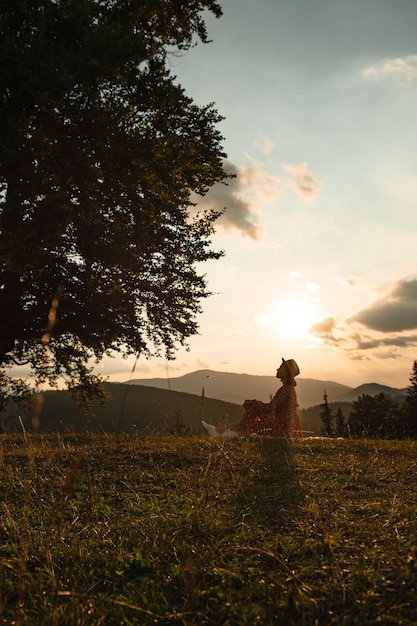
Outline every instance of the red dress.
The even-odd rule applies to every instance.
[[[243,405],[245,410],[241,423],[241,430],[247,432],[252,435],[267,435],[275,437],[282,437],[293,438],[302,436],[302,429],[300,419],[298,413],[298,406],[295,388],[293,385],[283,385],[277,392],[271,402],[266,403],[256,400],[246,400]]]

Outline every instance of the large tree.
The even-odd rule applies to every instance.
[[[172,59],[190,49],[197,41],[208,42],[203,11],[222,15],[217,1],[213,0],[0,0],[0,363],[4,368],[20,360],[28,361],[42,381],[65,377],[71,386],[89,382],[89,362],[111,352],[174,355],[176,348],[197,332],[197,316],[201,308],[201,299],[209,295],[205,276],[200,273],[199,263],[221,256],[210,248],[216,211],[196,215],[190,208],[192,191],[203,195],[214,183],[227,179],[218,124],[221,119],[213,105],[197,106],[172,75]]]

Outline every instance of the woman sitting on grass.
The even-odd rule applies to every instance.
[[[233,438],[248,435],[255,435],[291,438],[302,436],[302,429],[298,411],[298,404],[295,389],[296,384],[295,377],[300,373],[297,363],[292,359],[286,361],[282,358],[282,363],[275,375],[284,383],[268,404],[257,400],[246,400],[243,405],[245,412],[242,419],[228,428],[217,427],[202,421],[202,426],[210,436],[215,437]]]

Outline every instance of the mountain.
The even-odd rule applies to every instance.
[[[177,378],[169,379],[134,380],[130,384],[108,383],[105,388],[112,395],[105,407],[95,404],[95,418],[85,418],[68,391],[45,391],[40,421],[40,432],[71,431],[78,432],[87,430],[111,432],[119,430],[146,433],[191,432],[201,434],[201,419],[218,425],[226,415],[229,423],[240,420],[243,414],[242,401],[254,398],[267,401],[281,384],[274,376],[258,376],[217,372],[210,370],[202,370]],[[361,395],[375,395],[381,392],[395,397],[406,394],[407,389],[397,389],[373,383],[362,385],[354,389],[331,381],[322,381],[311,379],[299,379],[297,387],[301,420],[306,431],[320,432],[320,411],[325,389],[328,396],[329,406],[335,411],[340,405],[346,418],[350,415],[351,403]],[[7,432],[21,431],[21,417],[26,427],[30,431],[33,411],[13,406],[3,415],[0,422],[0,428]]]
[[[129,384],[146,386],[179,392],[183,392],[201,396],[204,388],[204,396],[237,404],[241,406],[246,399],[257,399],[267,402],[275,393],[282,383],[274,376],[262,376],[221,372],[206,369],[197,371],[174,378],[133,379]],[[330,381],[320,381],[312,379],[297,378],[297,395],[300,407],[307,407],[321,403],[325,389],[329,397],[335,398],[349,392],[351,388],[345,385]]]
[[[257,399],[267,402],[275,393],[282,383],[274,376],[263,376],[222,372],[204,369],[173,378],[133,379],[129,384],[146,386],[201,396],[203,391],[206,398],[213,398],[240,405],[247,399]],[[297,378],[297,395],[300,408],[306,408],[322,404],[324,392],[326,391],[329,402],[350,402],[356,400],[359,395],[367,394],[372,396],[381,393],[397,397],[406,393],[406,389],[397,389],[375,383],[365,384],[355,388],[332,381],[324,381],[307,378]]]
[[[367,383],[348,391],[335,399],[336,400],[342,402],[351,402],[356,401],[358,397],[364,395],[375,396],[381,393],[394,397],[399,397],[407,395],[407,388],[398,389],[376,383]]]

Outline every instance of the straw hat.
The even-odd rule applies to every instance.
[[[287,384],[291,384],[295,386],[297,384],[295,380],[295,376],[297,376],[300,372],[298,365],[294,359],[284,360],[284,358],[282,358],[282,364],[285,368],[288,373],[288,377]]]

